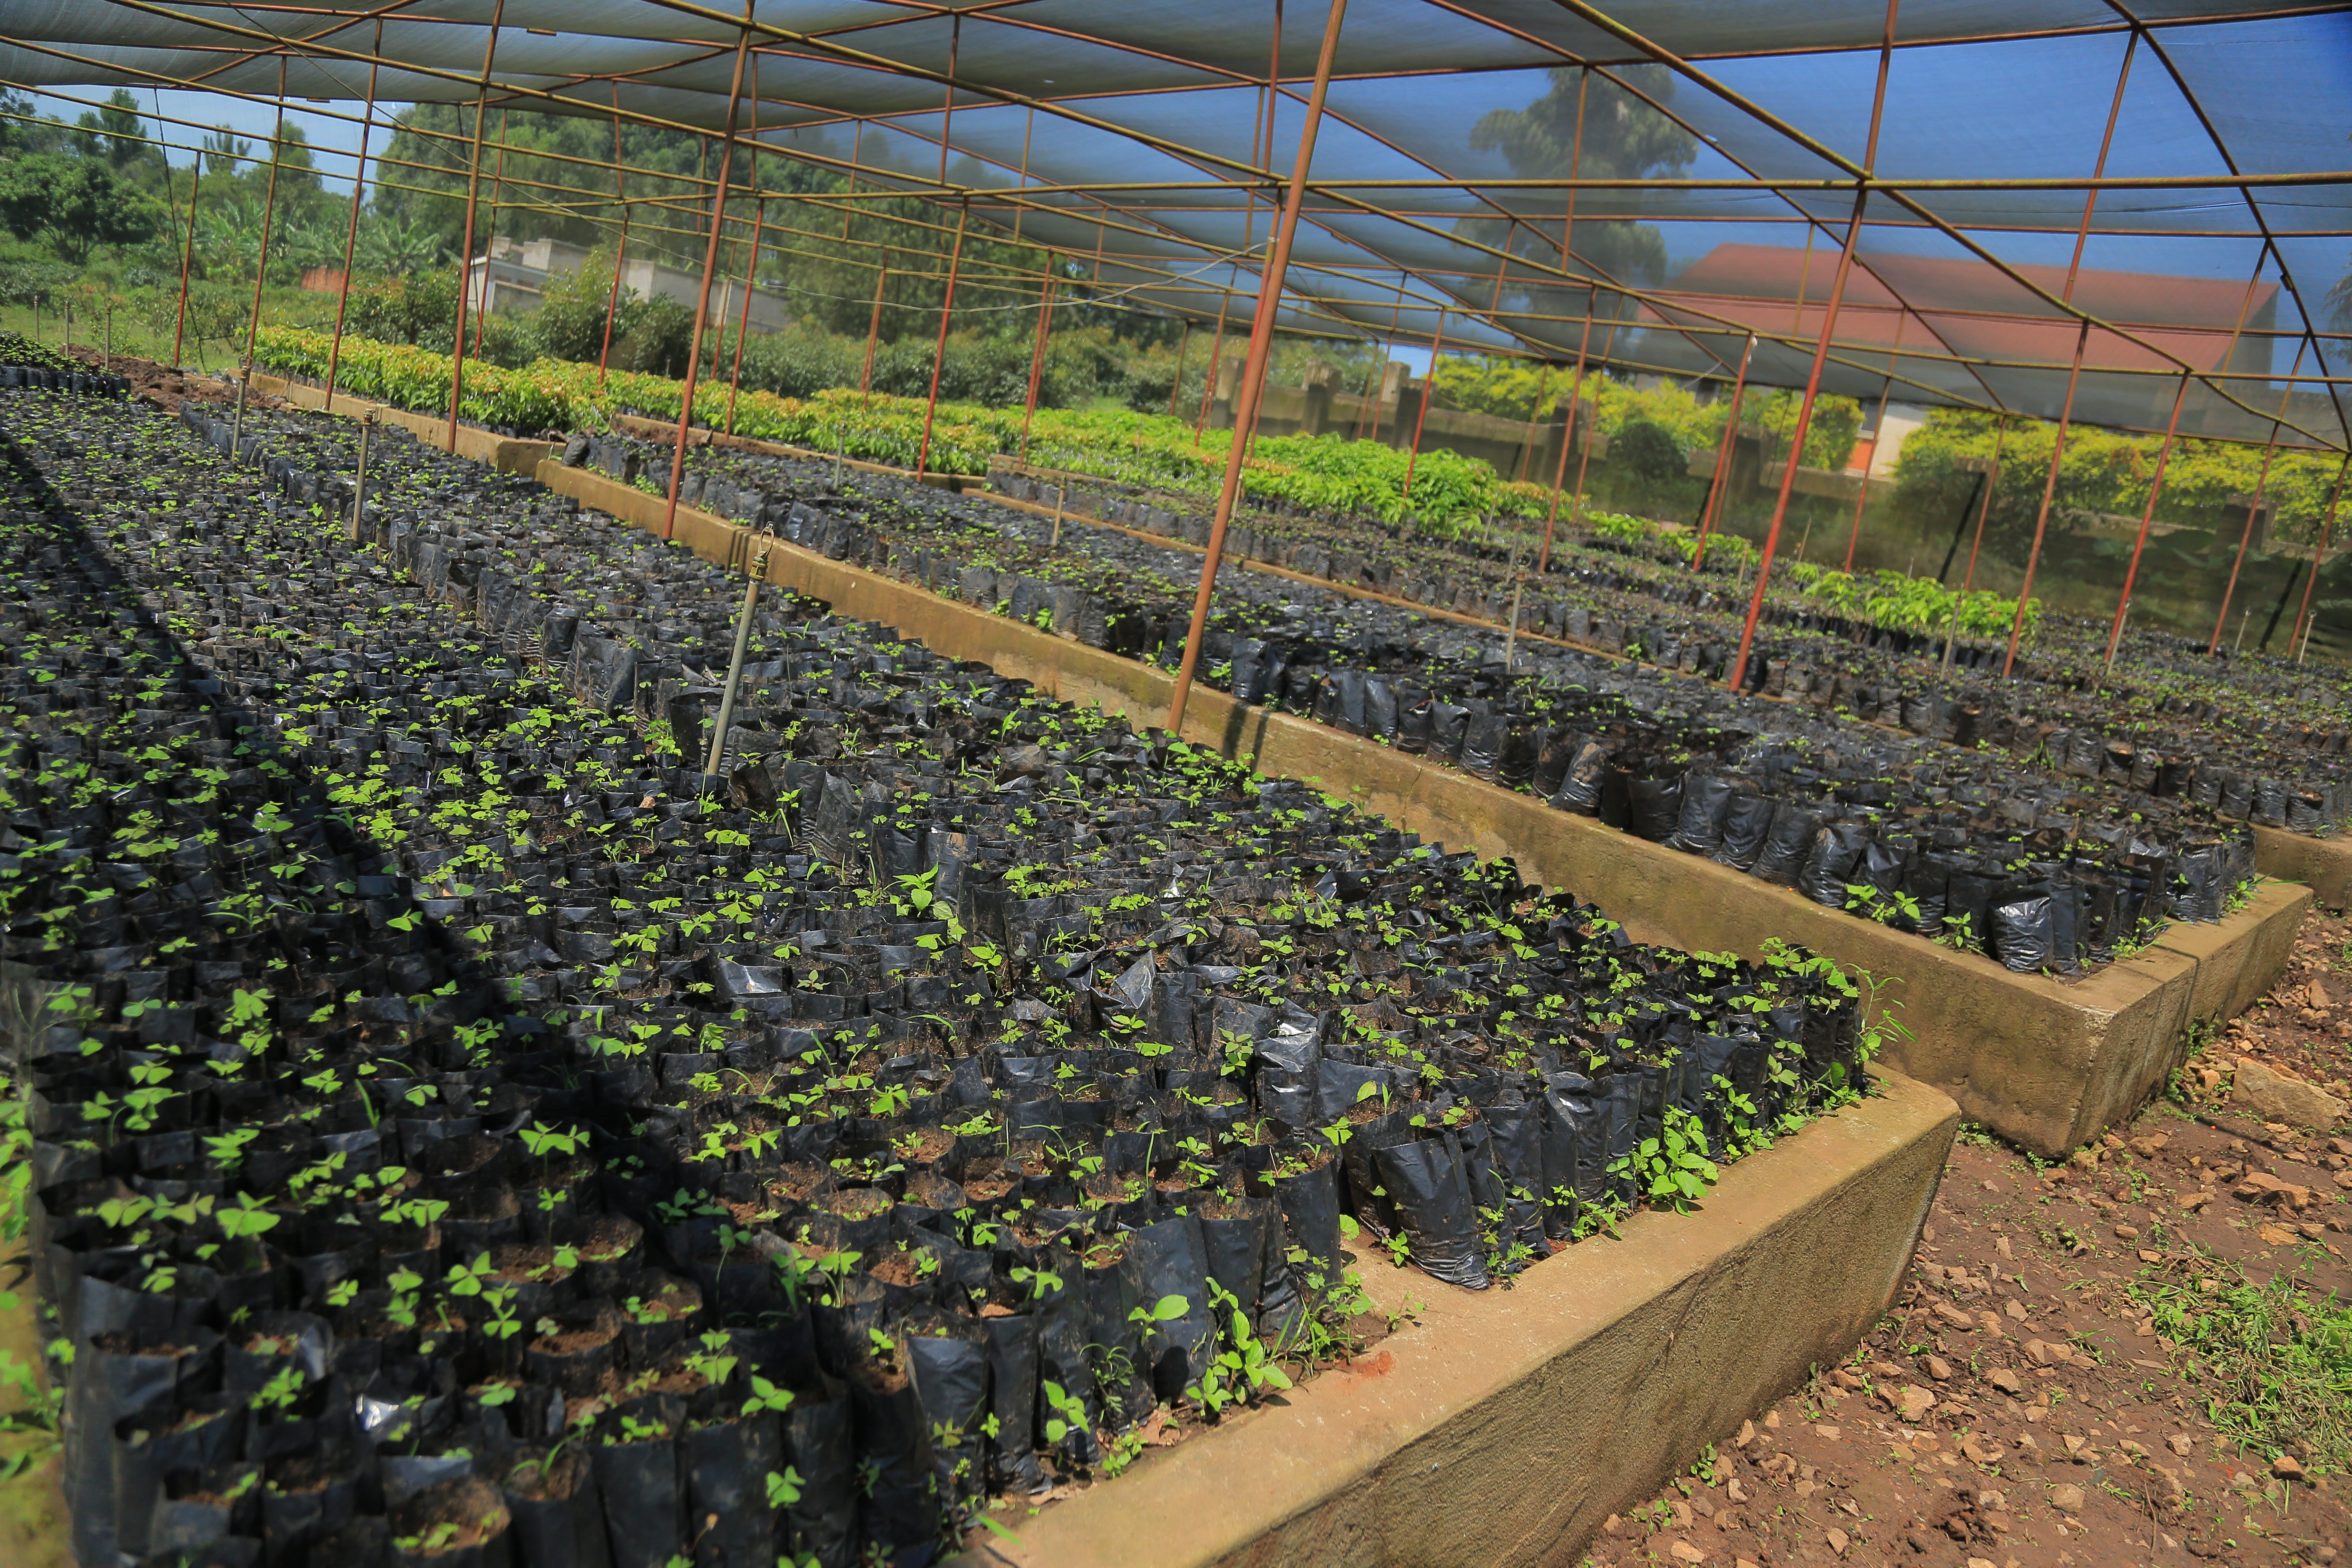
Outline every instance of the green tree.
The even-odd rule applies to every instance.
[[[1676,85],[1665,67],[1650,64],[1619,71],[1627,87],[1596,75],[1587,83],[1580,68],[1565,67],[1549,71],[1548,91],[1521,110],[1491,110],[1472,127],[1471,146],[1479,152],[1499,152],[1520,178],[1570,177],[1571,167],[1583,178],[1662,177],[1687,168],[1696,156],[1697,140],[1637,93],[1660,104],[1671,104]],[[1664,238],[1655,226],[1615,220],[1588,220],[1578,223],[1571,243],[1574,254],[1608,277],[1629,283],[1652,284],[1663,280],[1667,262]],[[1557,250],[1534,226],[1507,226],[1515,231],[1514,251],[1557,262]],[[1579,97],[1583,98],[1581,148],[1579,155]],[[1498,231],[1505,226],[1499,220],[1474,220]],[[1498,234],[1481,234],[1485,243],[1496,243]]]
[[[620,288],[615,305],[612,274],[616,258],[613,248],[600,246],[572,269],[555,271],[543,286],[541,306],[531,319],[532,334],[541,352],[551,357],[583,363],[596,362],[604,347],[609,311],[614,338],[624,338],[634,323],[636,302],[633,290]]]
[[[445,247],[436,232],[399,214],[378,211],[373,212],[363,224],[358,239],[356,265],[364,273],[391,278],[412,277],[426,269],[443,265],[454,247]]]
[[[117,88],[110,96],[107,105],[81,116],[80,126],[103,140],[103,154],[118,170],[138,160],[151,150],[142,142],[143,124],[135,97],[127,88]]]
[[[16,158],[0,166],[0,222],[19,237],[46,238],[69,263],[85,265],[96,246],[136,244],[154,233],[161,220],[156,204],[118,179],[111,166],[102,160],[79,159],[42,153]]]
[[[205,175],[215,176],[241,174],[247,167],[246,160],[251,155],[252,143],[236,136],[228,126],[223,125],[201,137],[200,147],[204,160]]]

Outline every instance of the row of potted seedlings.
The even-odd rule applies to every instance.
[[[121,399],[128,395],[131,384],[126,377],[91,370],[64,353],[15,331],[0,331],[0,390],[45,390]]]
[[[1934,734],[1911,720],[1913,709],[1945,700],[1971,715],[1962,733],[1934,738],[2007,746],[2063,728],[2079,752],[2052,761],[2075,776],[2100,777],[2105,752],[2211,773],[2217,805],[2224,774],[2243,775],[2245,796],[2224,814],[2305,834],[2331,833],[2352,816],[2352,773],[2337,759],[2352,742],[2352,710],[2325,680],[2273,680],[2284,669],[2220,666],[2169,636],[2135,636],[2116,674],[2105,671],[2105,625],[2052,625],[2008,679],[2001,679],[2003,644],[1961,644],[1946,669],[1944,636],[1881,626],[1792,600],[1768,599],[1743,685],[1766,696],[1801,700],[1870,721]],[[1637,564],[1621,541],[1557,541],[1547,572],[1574,590],[1566,599],[1548,577],[1524,579],[1523,543],[1412,542],[1421,565],[1402,569],[1324,540],[1266,537],[1246,528],[1227,534],[1234,553],[1487,620],[1621,654],[1720,680],[1729,675],[1748,604],[1742,569],[1727,558],[1695,573],[1678,558]],[[1071,489],[1100,520],[1205,545],[1205,516]],[[1011,468],[991,473],[992,488],[1022,500],[1056,505],[1061,488]],[[1391,531],[1356,521],[1354,533]]]
[[[2159,770],[2147,755],[2101,741],[2087,771],[2046,765],[2095,736],[2082,731],[2000,735],[2018,751],[1972,748],[1979,711],[1948,699],[1916,700],[1902,717],[1916,742],[1801,706],[1765,702],[1557,646],[1520,641],[1420,616],[1398,606],[1237,570],[1223,573],[1200,668],[1211,684],[1541,795],[1557,805],[1804,891],[1816,901],[1993,956],[2020,972],[2099,964],[2146,942],[2167,920],[2217,921],[2252,874],[2252,835],[2222,819],[2222,784],[2252,795],[2254,781],[2212,771]],[[879,476],[858,476],[836,490],[825,467],[729,455],[723,462],[762,478],[764,490],[704,468],[687,483],[720,510],[777,528],[785,539],[1122,653],[1171,664],[1181,648],[1192,587],[1178,575],[1199,558],[1114,531],[1013,512]],[[616,459],[626,447],[601,442],[572,452],[589,460]]]
[[[201,429],[136,408],[39,395],[9,405],[0,540],[0,700],[8,710],[4,952],[32,1006],[10,1041],[37,1286],[71,1347],[63,1437],[76,1550],[83,1563],[670,1564],[924,1563],[1007,1499],[1125,1468],[1150,1418],[1208,1424],[1349,1350],[1357,1266],[1415,1265],[1452,1285],[1489,1287],[1640,1205],[1685,1206],[1733,1159],[1853,1098],[1885,1022],[1866,985],[1796,950],[1757,965],[1635,945],[1598,911],[1325,800],[785,597],[754,620],[730,767],[698,771],[739,592],[725,574],[627,528],[404,441],[377,447],[356,542],[334,512],[348,437],[317,420],[251,418],[260,446],[234,462]]]
[[[2012,724],[2088,728],[2138,749],[2210,757],[2219,742],[2234,770],[2336,779],[2336,771],[2295,752],[2342,752],[2352,739],[2352,707],[2339,689],[2281,658],[2207,657],[2204,642],[2133,631],[2108,668],[2105,620],[2045,616],[2008,677],[2005,641],[1960,641],[1946,658],[1947,628],[1907,629],[1824,608],[1788,584],[1768,594],[1748,682],[1753,689],[1853,708],[1863,717],[1897,724],[1896,712],[1877,713],[1879,688],[1940,689]],[[1711,647],[1699,668],[1715,679],[1727,676],[1748,600],[1748,563],[1727,548],[1694,571],[1686,542],[1636,540],[1559,526],[1547,570],[1576,587],[1575,601],[1591,615],[1571,622],[1547,579],[1522,579],[1534,542],[1517,535],[1437,540],[1362,518],[1284,518],[1253,512],[1227,534],[1228,551],[1359,588],[1371,588],[1501,624],[1517,602],[1522,628],[1649,658],[1661,647],[1651,623],[1662,606],[1682,610],[1675,640]],[[990,488],[1014,498],[1203,545],[1210,521],[1195,498],[1174,497],[1041,471],[1005,459],[990,472]],[[2282,818],[2269,825],[2319,831]]]

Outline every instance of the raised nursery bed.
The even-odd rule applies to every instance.
[[[1275,772],[1316,778],[1419,832],[1517,858],[1554,886],[1606,886],[1608,905],[1648,939],[1760,955],[1765,939],[1789,935],[1903,983],[1905,998],[1924,1016],[1965,1021],[1897,1047],[1905,1068],[1955,1093],[1975,1117],[2032,1148],[2059,1154],[2095,1135],[2163,1084],[2191,1020],[2235,1016],[2276,973],[2305,902],[2300,889],[2262,888],[2242,911],[2219,923],[2179,926],[2083,982],[2007,976],[1970,954],[1906,935],[1902,914],[1885,925],[1833,911],[1862,896],[1840,884],[1822,884],[1811,900],[1712,864],[1715,856],[1666,852],[1642,838],[1538,807],[1525,792],[1504,792],[1393,746],[1367,746],[1333,731],[1199,692],[1187,732]],[[771,558],[771,576],[956,653],[1147,723],[1166,710],[1168,678],[1154,667],[1101,654],[1003,615],[969,609],[920,587],[780,549]],[[646,526],[660,521],[660,498],[551,462],[547,479]],[[1627,705],[1644,713],[1684,698],[1788,716],[1785,708],[1628,672]],[[690,505],[679,510],[680,539],[721,560],[741,550],[742,531]],[[894,560],[880,530],[832,525],[826,551]],[[1484,659],[1419,644],[1407,656],[1423,678],[1448,661],[1478,669]],[[955,508],[961,503],[917,490],[908,507]],[[1235,603],[1248,610],[1252,577],[1235,573]],[[885,569],[920,581],[920,557]],[[807,494],[837,504],[819,477]],[[1346,610],[1381,609],[1339,597]]]
[[[2135,797],[2178,798],[2248,826],[2263,872],[2307,881],[2331,903],[2352,896],[2352,855],[2335,837],[2352,804],[2352,777],[2341,755],[2352,729],[2352,711],[2323,683],[2234,663],[2183,659],[2174,639],[2131,637],[2117,672],[2104,675],[2086,649],[2104,629],[2049,622],[2032,647],[2052,650],[2049,668],[2031,656],[2011,679],[1990,679],[2001,657],[1999,637],[1962,647],[1957,671],[1940,670],[1942,619],[1927,631],[1878,624],[1839,601],[1790,591],[1813,570],[1798,563],[1777,584],[1746,682],[1750,689],[1952,745],[1999,747],[2077,789],[2115,788],[2122,816],[2138,808]],[[1402,595],[1444,616],[1493,624],[1517,617],[1526,631],[1719,679],[1738,641],[1740,542],[1727,542],[1701,574],[1687,570],[1673,543],[1640,536],[1648,526],[1628,518],[1556,542],[1549,578],[1522,580],[1535,544],[1525,520],[1468,538],[1420,532],[1359,516],[1301,513],[1287,507],[1245,512],[1228,539],[1229,554],[1332,586],[1333,595]],[[989,471],[1009,501],[1101,517],[1172,542],[1204,540],[1208,521],[1200,497],[1022,468],[998,458]],[[667,475],[669,426],[617,414],[617,425],[656,439],[647,447],[617,441],[591,458],[618,477]],[[744,479],[721,450],[793,450],[696,430],[697,453],[683,489],[691,505],[705,481]],[[756,517],[773,488],[755,473],[751,486],[728,485],[734,516]],[[1978,595],[1968,623],[1977,632],[2008,625],[2008,609]],[[772,521],[782,519],[802,479],[787,483]],[[572,460],[588,457],[593,438],[574,437]],[[1312,653],[1287,649],[1285,663],[1303,668]],[[863,462],[852,467],[887,478],[895,471]],[[951,490],[970,481],[933,476]]]
[[[2254,835],[2190,800],[2084,783],[1996,752],[1967,752],[1895,740],[1875,727],[1807,714],[1524,640],[1507,656],[1494,638],[1470,643],[1400,608],[1317,590],[1297,608],[1298,588],[1236,572],[1222,590],[1202,658],[1206,678],[1247,702],[1278,706],[1543,796],[1559,807],[1804,890],[1813,900],[1994,956],[2017,972],[2093,966],[2143,942],[2167,920],[2213,921],[2253,873]],[[835,490],[823,466],[763,461],[759,490],[704,470],[688,475],[682,500],[775,526],[784,538],[1118,653],[1172,666],[1192,596],[1182,555],[1110,534],[1009,521],[988,508],[874,477]],[[623,444],[573,440],[566,458],[626,473],[638,457]]]
[[[1636,1231],[1638,1256],[1749,1305],[1760,1396],[1884,1306],[1938,1170],[1951,1112],[1923,1090],[1854,1103],[1885,1023],[1870,985],[1790,947],[1753,963],[1643,946],[1597,910],[1328,798],[783,595],[752,618],[735,765],[719,777],[678,765],[708,722],[737,596],[728,574],[515,479],[385,436],[354,549],[333,515],[355,443],[350,425],[247,411],[255,467],[226,461],[208,422],[33,392],[8,398],[0,679],[18,763],[6,786],[5,962],[21,967],[12,1067],[30,1146],[36,1283],[72,1347],[63,1470],[84,1563],[615,1564],[925,1562],[999,1496],[1123,1468],[1149,1419],[1211,1426],[1354,1350],[1363,1301],[1346,1266],[1412,1265],[1449,1286],[1536,1289],[1639,1205],[1705,1207]],[[1674,1225],[1764,1221],[1839,1234],[1842,1283],[1823,1314],[1736,1289],[1754,1247],[1702,1268]],[[1716,1208],[1716,1163],[1766,1147],[1780,1174]]]

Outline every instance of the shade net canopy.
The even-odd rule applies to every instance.
[[[2352,443],[2352,16],[2344,5],[1907,0],[1894,16],[1876,0],[1767,7],[1741,0],[1349,0],[1276,325],[1282,330],[1730,380],[1747,352],[1752,382],[1804,384],[1851,227],[1854,254],[1822,384],[1835,394],[2058,418],[2118,428],[2163,430],[2179,395],[2182,434],[2343,450]],[[751,52],[737,123],[742,142],[855,176],[859,190],[917,195],[1084,263],[1092,284],[1146,307],[1246,331],[1305,117],[1328,9],[1308,0],[759,0],[749,9],[665,0],[424,0],[373,7],[142,0],[0,0],[0,78],[22,87],[190,85],[275,99],[360,100],[432,100],[570,113],[722,132],[740,41]]]

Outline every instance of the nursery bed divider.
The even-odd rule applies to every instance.
[[[382,424],[395,425],[414,434],[424,444],[438,450],[451,450],[446,416],[414,413],[388,405],[338,393],[330,400],[322,387],[273,374],[255,373],[250,379],[253,389],[303,408],[363,421],[371,412]],[[456,455],[487,464],[498,471],[529,477],[558,444],[543,440],[507,437],[471,426],[460,425],[456,432]]]
[[[2074,980],[2026,973],[1814,903],[1798,892],[1547,805],[1543,801],[1311,721],[1238,702],[1226,693],[1198,687],[1188,708],[1183,737],[1272,774],[1301,779],[1433,841],[1516,860],[1524,878],[1597,902],[1640,941],[1758,957],[1769,938],[1790,942],[1900,983],[1889,994],[1916,1037],[1886,1044],[1881,1060],[1953,1095],[1969,1117],[2040,1154],[2062,1156],[2128,1115],[2169,1079],[2192,1020],[2234,1017],[2269,990],[2281,973],[2313,892],[2304,886],[2263,884],[2247,908],[2216,924],[2175,923],[2149,948]],[[1174,677],[1155,668],[763,535],[770,581],[828,604],[837,614],[881,623],[941,654],[1031,681],[1042,693],[1153,725],[1166,713]],[[551,489],[642,528],[659,530],[663,500],[597,472],[548,460],[536,476]],[[721,564],[738,561],[750,529],[697,508],[677,509],[676,541]]]
[[[1743,1418],[1843,1354],[1892,1302],[1936,1192],[1959,1117],[1947,1094],[1895,1074],[1874,1074],[1883,1091],[1734,1166],[1691,1214],[1635,1215],[1618,1240],[1590,1241],[1525,1273],[1509,1291],[1432,1292],[1411,1274],[1372,1266],[1359,1271],[1376,1308],[1395,1311],[1415,1298],[1418,1326],[1202,1439],[1151,1452],[1120,1479],[1007,1523],[1018,1535],[958,1559],[959,1568],[1201,1568],[1246,1563],[1311,1568],[1383,1562],[1518,1564],[1577,1561],[1607,1518],[1644,1500],[1709,1443],[1728,1440]]]

